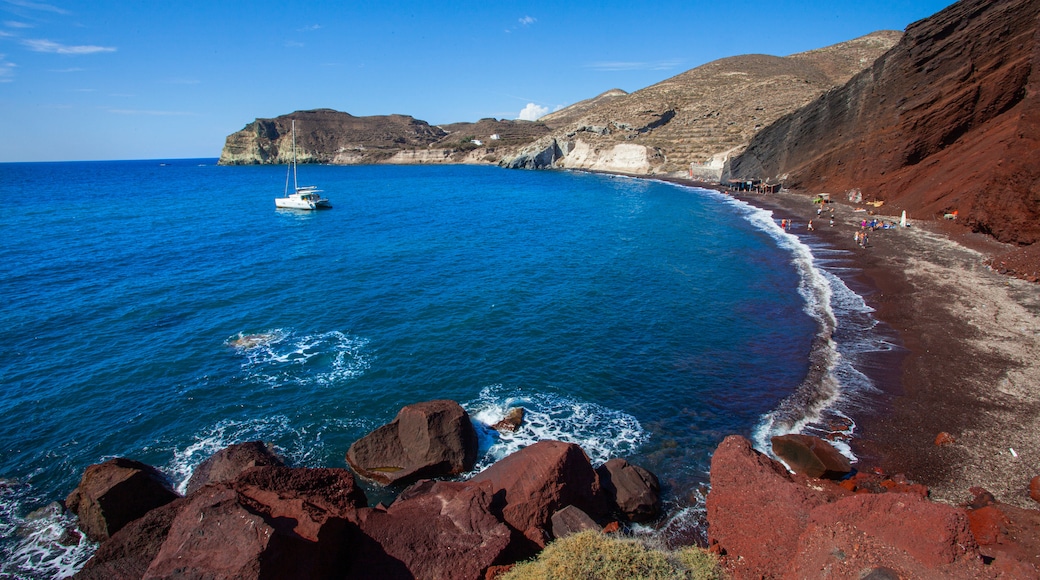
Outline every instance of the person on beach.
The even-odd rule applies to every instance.
[[[810,231],[814,231],[813,223],[810,219],[807,225],[807,230]]]

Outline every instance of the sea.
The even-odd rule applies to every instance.
[[[855,406],[876,387],[859,369],[862,357],[891,347],[861,295],[851,289],[847,255],[814,241],[798,224],[786,231],[772,214],[715,191],[660,181],[581,172],[509,170],[484,166],[300,166],[300,183],[318,185],[335,207],[318,213],[274,208],[287,180],[286,166],[218,166],[215,159],[0,164],[0,480],[0,578],[61,578],[78,570],[98,546],[70,531],[76,520],[60,507],[88,465],[123,456],[157,466],[182,492],[194,467],[226,445],[253,440],[269,441],[293,466],[344,467],[349,444],[394,417],[403,405],[433,399],[456,399],[477,422],[482,447],[476,471],[538,439],[557,439],[581,444],[595,465],[618,456],[656,472],[662,483],[667,515],[634,531],[683,542],[703,534],[703,504],[712,449],[728,434],[747,435],[765,452],[773,434],[795,432],[829,434],[849,456]],[[526,410],[525,424],[514,434],[500,434],[487,427],[518,405]],[[366,487],[371,502],[393,499],[388,490]]]

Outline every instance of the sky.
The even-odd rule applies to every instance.
[[[784,56],[841,42],[879,30],[899,30],[952,4],[952,0],[720,0],[592,1],[495,0],[436,2],[401,1],[137,0],[0,0],[0,162],[125,159],[213,158],[219,156],[227,136],[253,121],[307,109],[331,108],[357,116],[403,114],[435,124],[495,119],[534,118],[617,87],[630,93],[721,57],[755,53]]]

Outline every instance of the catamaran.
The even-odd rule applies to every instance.
[[[321,195],[322,191],[315,186],[299,186],[297,179],[297,167],[295,133],[295,120],[292,120],[292,149],[293,155],[291,164],[287,169],[284,197],[274,199],[277,208],[285,208],[307,210],[328,209],[332,207],[330,201]],[[293,192],[289,193],[289,173],[292,172]]]

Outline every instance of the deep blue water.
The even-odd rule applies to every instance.
[[[0,354],[0,559],[7,562],[0,572],[48,576],[75,568],[92,546],[56,549],[25,516],[72,491],[86,465],[122,455],[156,465],[182,486],[194,466],[224,445],[258,438],[275,443],[295,466],[342,466],[349,443],[393,417],[402,405],[435,398],[455,398],[477,418],[492,423],[513,405],[525,406],[530,422],[512,438],[485,436],[483,465],[541,437],[580,442],[596,463],[621,455],[660,474],[674,512],[689,504],[691,491],[704,481],[712,448],[728,434],[754,435],[806,378],[814,339],[833,330],[833,294],[807,247],[779,229],[769,215],[710,192],[658,182],[579,173],[512,171],[486,167],[300,167],[301,181],[322,186],[335,209],[309,213],[273,208],[284,184],[285,167],[219,167],[210,160],[0,164]],[[235,340],[253,335],[255,347],[236,346]]]

